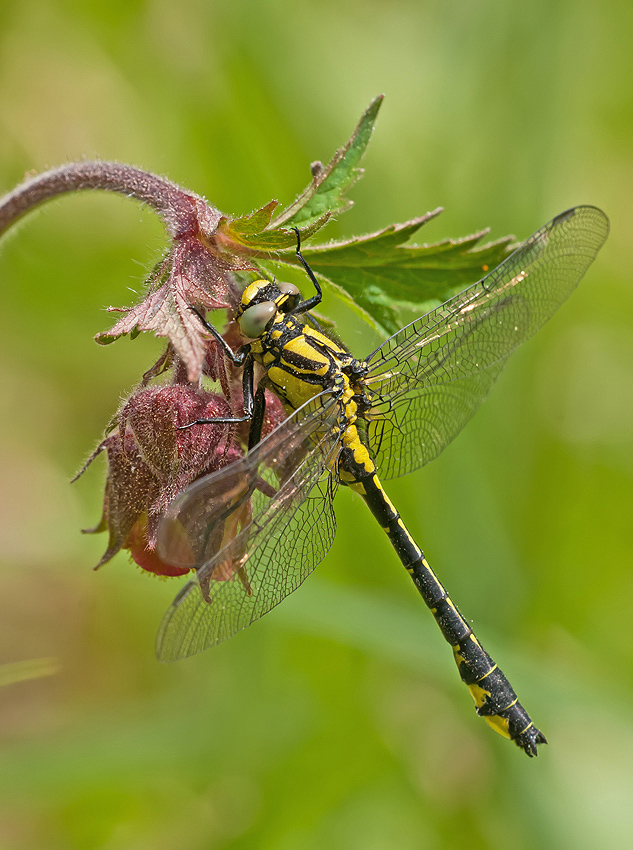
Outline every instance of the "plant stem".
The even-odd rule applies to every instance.
[[[214,229],[221,215],[198,195],[187,191],[166,179],[134,167],[117,163],[96,160],[66,164],[30,178],[0,200],[0,235],[16,221],[38,205],[64,193],[94,189],[99,189],[116,192],[136,199],[148,205],[163,218],[172,237],[177,238],[203,230],[207,232]]]

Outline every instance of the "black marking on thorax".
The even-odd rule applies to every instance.
[[[251,350],[254,358],[268,370],[274,366],[295,377],[311,384],[317,384],[324,389],[334,386],[336,375],[342,370],[338,360],[343,351],[338,352],[335,347],[307,332],[303,323],[294,316],[284,316],[280,320],[276,321],[262,337],[252,344]]]

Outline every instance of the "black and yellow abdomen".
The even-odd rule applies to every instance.
[[[404,566],[434,617],[446,641],[451,645],[461,678],[472,694],[478,715],[483,717],[495,731],[512,740],[530,756],[537,756],[537,744],[546,742],[546,738],[535,726],[527,712],[519,702],[516,694],[505,675],[479,643],[472,630],[429,565],[423,553],[410,535],[399,514],[385,492],[366,448],[358,438],[343,448],[339,464],[341,481],[363,497],[372,513],[389,538]]]

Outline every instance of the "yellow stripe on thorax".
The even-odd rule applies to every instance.
[[[281,351],[282,357],[287,353],[294,354],[318,365],[312,371],[314,374],[323,375],[327,374],[330,364],[329,358],[316,348],[306,339],[304,335],[302,335],[289,340],[283,346]],[[296,368],[293,364],[290,368]]]
[[[345,349],[317,330],[306,325],[303,329],[304,336],[317,342],[323,347],[329,350],[335,355],[347,354]]]
[[[276,390],[283,398],[287,400],[292,408],[296,409],[311,399],[320,392],[322,388],[317,384],[310,383],[302,379],[300,375],[294,372],[289,372],[279,366],[270,366],[267,373],[267,377]]]

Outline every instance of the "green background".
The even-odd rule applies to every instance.
[[[5,0],[0,6],[0,186],[9,191],[26,173],[85,156],[129,162],[169,176],[230,213],[246,213],[276,196],[287,204],[307,182],[309,161],[328,158],[347,138],[373,95],[387,94],[365,162],[366,178],[351,191],[356,206],[323,235],[335,236],[369,231],[443,205],[447,211],[421,237],[430,241],[491,226],[494,238],[513,232],[522,239],[558,212],[576,203],[597,203],[612,217],[611,238],[578,291],[544,330],[514,356],[486,405],[443,456],[423,471],[391,484],[389,492],[437,571],[551,742],[531,761],[477,719],[442,638],[363,504],[346,491],[337,496],[338,536],[330,556],[300,591],[260,622],[211,652],[172,666],[159,665],[152,654],[155,629],[178,584],[141,574],[123,555],[94,574],[105,540],[78,534],[99,518],[103,466],[71,487],[67,481],[92,449],[110,416],[161,347],[149,337],[98,348],[91,337],[110,326],[103,306],[131,303],[165,241],[153,214],[124,198],[96,194],[65,198],[33,215],[3,241],[1,254],[0,663],[36,660],[52,675],[6,685],[0,692],[0,847],[18,850],[270,848],[274,850],[468,848],[622,848],[633,844],[633,680],[631,658],[633,418],[632,161],[631,4],[623,2],[418,2],[414,0],[319,2]],[[372,346],[354,329],[347,341],[359,357]],[[25,671],[3,667],[5,680]]]

